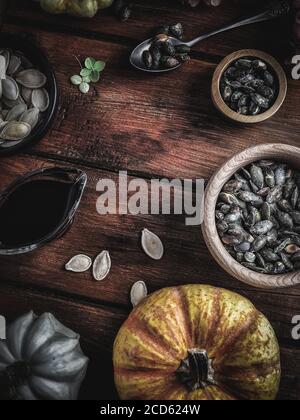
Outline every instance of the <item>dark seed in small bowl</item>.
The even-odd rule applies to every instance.
[[[272,107],[278,95],[279,90],[277,77],[273,69],[266,63],[259,59],[246,57],[241,58],[230,64],[222,76],[221,81],[220,89],[222,97],[226,104],[234,111],[242,115],[255,116],[263,113]]]

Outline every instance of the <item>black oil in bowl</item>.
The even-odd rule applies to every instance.
[[[86,182],[86,176],[83,172],[75,170],[53,168],[32,173],[19,180],[8,188],[4,194],[0,197],[0,253],[5,254],[16,254],[30,251],[62,235],[72,222],[77,208],[80,202]]]

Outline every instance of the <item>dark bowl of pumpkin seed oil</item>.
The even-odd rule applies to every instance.
[[[228,119],[239,123],[250,124],[262,122],[274,116],[282,106],[285,100],[287,92],[287,79],[284,71],[281,65],[270,55],[260,51],[248,49],[236,52],[230,55],[223,60],[216,69],[213,77],[211,94],[213,102],[219,112]]]
[[[0,110],[0,156],[15,154],[24,148],[41,140],[47,134],[53,123],[58,105],[58,87],[54,71],[44,51],[39,47],[31,36],[27,34],[20,34],[0,33],[0,77],[1,81]]]

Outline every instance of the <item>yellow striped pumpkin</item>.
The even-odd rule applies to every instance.
[[[121,329],[115,341],[114,352],[115,383],[121,399],[126,400],[232,400],[274,400],[278,392],[281,372],[279,346],[274,332],[269,322],[247,299],[229,291],[208,286],[189,285],[182,287],[164,289],[153,294],[135,308]]]

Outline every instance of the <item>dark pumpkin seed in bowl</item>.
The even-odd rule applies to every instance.
[[[240,123],[256,123],[264,121],[273,116],[281,107],[285,99],[287,92],[287,80],[283,69],[279,63],[271,56],[263,52],[255,50],[243,50],[234,53],[225,58],[219,65],[214,74],[212,84],[212,99],[217,109],[225,116],[230,119]]]
[[[261,160],[241,169],[224,185],[218,199],[216,211],[216,226],[222,242],[228,252],[234,259],[245,267],[258,273],[274,275],[292,272],[300,269],[300,171],[294,169],[288,164],[270,160]]]
[[[211,254],[217,263],[231,276],[244,283],[257,288],[272,289],[291,287],[300,284],[300,269],[298,265],[298,260],[300,253],[298,242],[299,233],[299,198],[300,148],[285,144],[271,143],[264,143],[243,150],[227,159],[211,177],[205,189],[204,208],[204,220],[202,224],[202,231],[205,242]]]
[[[257,115],[262,113],[271,108],[278,96],[278,79],[276,74],[272,68],[264,61],[253,57],[242,57],[233,63],[227,68],[222,77],[220,87],[222,97],[226,104],[234,111],[243,115]]]

